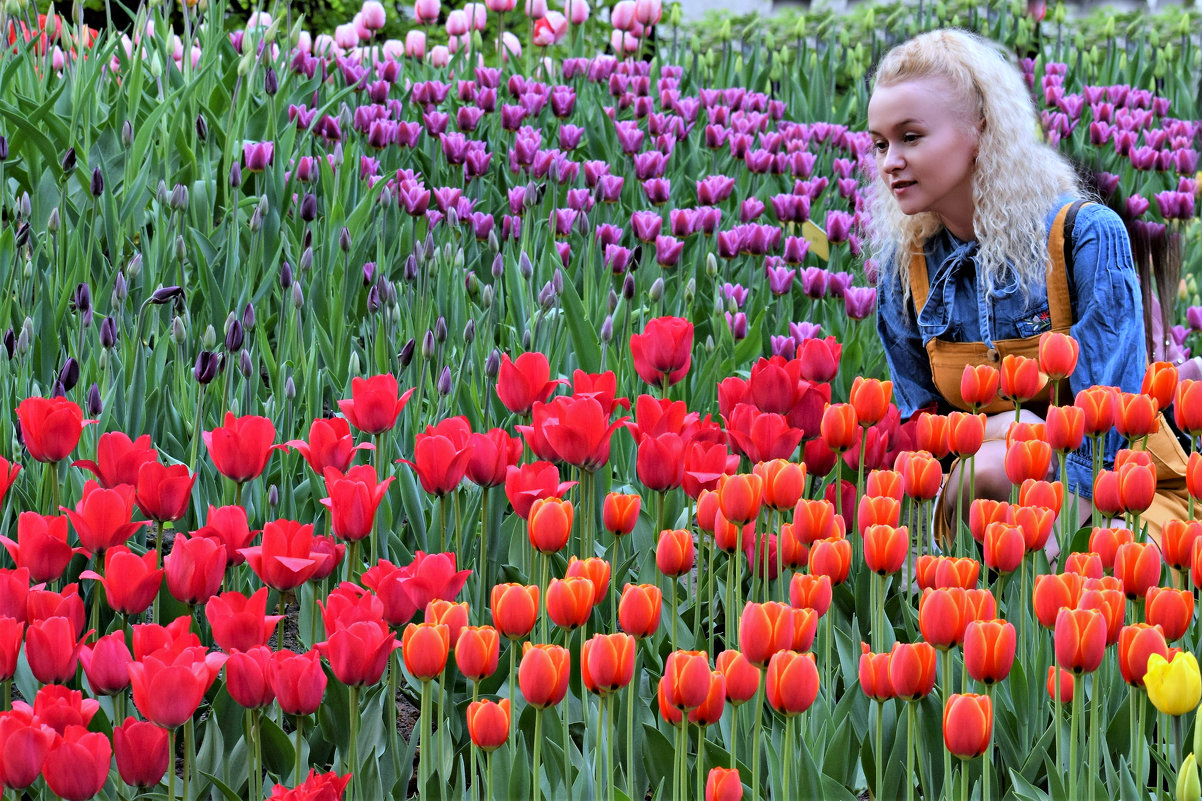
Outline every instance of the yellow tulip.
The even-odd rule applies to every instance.
[[[1202,681],[1197,660],[1192,653],[1179,652],[1169,661],[1159,654],[1153,654],[1148,660],[1148,665],[1144,680],[1149,698],[1158,711],[1175,716],[1182,715],[1195,709],[1202,698]]]

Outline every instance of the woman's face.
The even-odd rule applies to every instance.
[[[942,77],[926,77],[876,87],[868,105],[868,128],[872,138],[877,168],[905,215],[932,212],[960,239],[973,239],[973,179],[981,122],[974,119],[976,110]]]

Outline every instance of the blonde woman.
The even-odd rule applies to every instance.
[[[1036,109],[1017,68],[991,42],[961,30],[940,30],[920,35],[888,52],[878,67],[867,115],[876,164],[871,211],[872,247],[880,266],[878,328],[893,377],[895,398],[904,416],[924,408],[966,408],[958,390],[964,364],[998,362],[1010,352],[1034,356],[1040,334],[1053,329],[1071,333],[1081,345],[1078,366],[1069,383],[1072,393],[1098,383],[1138,392],[1146,363],[1142,304],[1127,233],[1119,217],[1100,203],[1082,203],[1085,194],[1066,160],[1038,139]],[[998,405],[987,409],[986,443],[975,461],[977,496],[1008,500],[1011,486],[1003,470],[1005,434],[1015,415]],[[1086,499],[1091,496],[1091,456],[1087,447],[1068,456],[1066,490]],[[1112,433],[1104,455],[1109,465],[1120,442]],[[1026,420],[1039,421],[1038,403],[1022,410]],[[949,477],[949,486],[960,486],[957,466]]]

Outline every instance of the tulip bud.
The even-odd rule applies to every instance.
[[[274,96],[278,91],[279,86],[278,77],[274,68],[269,66],[265,71],[264,80],[264,90],[267,95]]]
[[[139,274],[142,267],[143,257],[141,252],[136,252],[131,258],[126,267],[125,271],[128,275],[129,280],[135,279]]]
[[[350,251],[351,246],[351,236],[349,230],[346,226],[343,226],[339,232],[338,243],[339,248],[345,253]]]
[[[491,275],[495,278],[499,278],[503,275],[504,265],[504,261],[501,254],[497,253],[492,262],[491,267]]]
[[[76,150],[72,147],[65,152],[60,164],[62,172],[65,174],[70,174],[75,168],[77,163]]]
[[[102,321],[99,328],[99,338],[102,348],[107,349],[114,347],[117,341],[117,331],[115,318],[111,316],[107,316]]]
[[[9,147],[7,139],[2,135],[0,135],[0,161],[7,160],[9,153]]]
[[[216,376],[221,364],[221,359],[220,355],[207,350],[202,350],[198,355],[194,366],[193,375],[195,380],[203,386],[209,384]]]
[[[492,285],[485,285],[481,293],[481,307],[486,310],[490,309],[494,301],[495,293]]]
[[[474,319],[469,319],[464,329],[462,339],[463,337],[464,344],[470,346],[474,341],[476,334],[476,325]]]
[[[1202,783],[1200,779],[1195,754],[1191,752],[1184,760],[1179,768],[1176,786],[1176,801],[1198,801],[1202,796]]]
[[[69,391],[78,383],[80,369],[77,361],[72,357],[68,357],[65,361],[58,374],[58,382],[63,385],[64,390]]]
[[[236,319],[232,319],[227,324],[225,335],[225,347],[228,352],[232,353],[241,350],[244,340],[244,333],[242,325],[240,321]]]
[[[207,122],[202,114],[198,114],[195,121],[195,128],[198,139],[202,142],[207,141],[208,131],[208,126]]]
[[[12,327],[9,327],[5,332],[3,336],[3,343],[8,360],[12,360],[14,356],[16,345],[16,336]]]
[[[213,325],[209,324],[206,327],[201,337],[201,345],[203,349],[212,350],[216,347],[216,334]]]
[[[16,343],[16,351],[19,356],[23,356],[29,353],[31,342],[31,335],[28,328],[23,326],[20,333],[17,338]]]
[[[663,297],[665,289],[665,284],[662,276],[656,278],[648,292],[648,296],[651,302],[659,302]]]
[[[189,201],[189,193],[187,188],[182,184],[175,184],[171,192],[169,203],[170,207],[176,211],[181,211],[187,208]]]
[[[173,319],[172,323],[171,338],[176,345],[181,346],[187,342],[187,333],[185,325],[181,317],[177,315]]]
[[[449,366],[444,366],[436,385],[437,392],[442,396],[446,396],[450,394],[452,387],[452,378]]]
[[[57,206],[52,208],[48,217],[46,225],[47,232],[53,235],[57,233],[61,225],[60,215]],[[25,227],[26,232],[29,230],[27,224]],[[24,243],[18,242],[19,245]]]
[[[241,318],[241,323],[244,330],[249,332],[254,330],[256,322],[255,312],[252,304],[249,301],[244,307]]]
[[[89,417],[95,418],[100,416],[103,411],[103,403],[99,388],[97,383],[93,382],[89,388],[86,397],[85,406],[85,410]]]
[[[313,260],[313,251],[311,247],[306,247],[303,252],[298,264],[298,266],[302,274],[306,273],[312,268]]]
[[[165,287],[160,285],[151,295],[150,302],[157,305],[164,305],[172,302],[184,296],[184,290],[179,286],[174,285]]]
[[[304,305],[304,296],[299,282],[292,284],[291,291],[291,297],[293,308],[300,310]]]
[[[239,370],[245,379],[249,379],[252,375],[254,371],[254,366],[248,351],[244,350],[240,353],[239,364]]]
[[[446,319],[441,314],[436,320],[433,332],[435,341],[440,344],[446,341],[448,334]]]
[[[93,198],[98,198],[103,194],[104,188],[104,178],[99,168],[95,168],[92,173],[89,186],[90,192]]]
[[[635,294],[636,286],[633,275],[627,274],[627,275],[623,282],[622,291],[622,297],[628,301],[632,300]]]
[[[501,361],[501,355],[499,350],[495,349],[486,358],[484,369],[486,377],[491,378],[495,378],[499,372]]]
[[[402,368],[407,367],[412,361],[415,349],[415,340],[411,337],[402,347],[398,355],[398,362]]]
[[[421,350],[424,359],[431,359],[434,355],[436,351],[436,344],[433,331],[428,329],[423,338]]]
[[[529,280],[533,274],[533,266],[529,257],[523,249],[519,257],[519,272],[523,279]]]
[[[316,196],[312,193],[306,193],[302,199],[299,212],[301,219],[305,222],[311,222],[317,217],[317,203]]]
[[[613,338],[613,329],[614,325],[613,318],[613,314],[608,314],[604,320],[599,335],[602,342],[609,345]]]
[[[240,165],[238,162],[234,162],[231,167],[229,177],[229,186],[236,189],[240,187],[242,183],[242,173]]]

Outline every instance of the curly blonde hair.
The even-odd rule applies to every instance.
[[[946,29],[925,33],[891,49],[881,61],[874,76],[874,88],[927,77],[942,77],[954,87],[957,95],[975,106],[975,119],[982,123],[973,178],[973,225],[978,244],[977,266],[992,290],[1012,268],[1022,290],[1045,281],[1047,232],[1044,219],[1060,193],[1084,194],[1069,161],[1038,139],[1039,124],[1034,104],[1018,69],[993,42],[966,31]],[[870,237],[872,253],[882,267],[882,279],[900,282],[905,297],[909,297],[909,256],[922,252],[925,241],[944,227],[933,212],[905,215],[878,170],[870,187]]]

